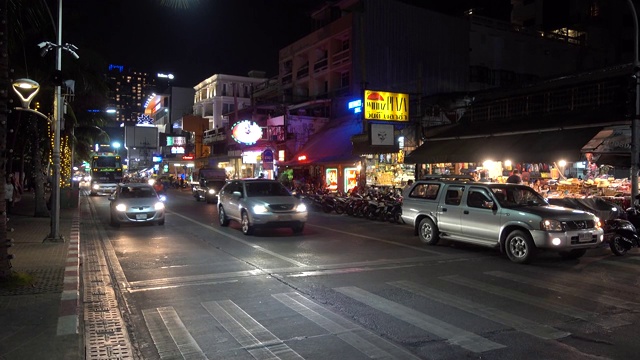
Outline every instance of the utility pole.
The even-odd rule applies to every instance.
[[[636,86],[635,113],[631,122],[631,131],[632,135],[631,142],[631,204],[633,204],[638,194],[639,149],[640,141],[640,67],[638,43],[639,41],[639,30],[637,13],[632,0],[627,0],[632,12],[634,24],[634,51],[633,74]]]

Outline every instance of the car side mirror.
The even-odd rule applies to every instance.
[[[492,201],[483,201],[483,207],[489,209],[493,209],[494,207],[494,202]]]

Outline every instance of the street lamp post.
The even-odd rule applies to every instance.
[[[54,171],[52,181],[52,201],[51,232],[45,240],[56,241],[65,241],[60,234],[59,228],[60,222],[60,174],[61,170],[60,159],[60,133],[64,109],[64,105],[61,84],[61,79],[58,79],[55,89],[53,130],[54,128],[54,142],[52,154]],[[41,55],[43,56],[49,51],[55,48],[56,52],[56,73],[61,74],[62,49],[64,49],[77,59],[79,57],[75,51],[78,48],[68,43],[62,44],[62,0],[58,0],[58,15],[57,42],[54,44],[50,42],[42,42],[37,45],[41,48]]]
[[[635,108],[635,113],[631,121],[631,176],[631,203],[633,204],[638,193],[639,150],[640,142],[640,78],[639,43],[639,30],[637,13],[632,0],[627,0],[632,12],[634,24],[634,59],[633,68],[636,91]]]

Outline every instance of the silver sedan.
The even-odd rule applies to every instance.
[[[124,223],[156,223],[163,226],[165,222],[165,206],[161,199],[151,185],[143,183],[128,183],[126,184],[119,184],[114,193],[109,197],[110,203],[110,221],[111,225],[117,227]]]

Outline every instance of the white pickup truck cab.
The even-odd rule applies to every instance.
[[[532,260],[539,248],[556,251],[562,256],[568,258],[578,258],[584,255],[587,249],[599,247],[603,240],[603,231],[599,219],[593,214],[578,210],[549,205],[546,200],[531,188],[524,185],[472,182],[436,179],[436,180],[417,180],[405,194],[402,207],[402,219],[414,228],[421,241],[426,244],[434,245],[442,238],[477,245],[497,248],[508,256],[511,261],[518,263],[527,263]]]

